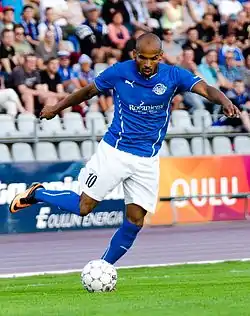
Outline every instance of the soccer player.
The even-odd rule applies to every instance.
[[[10,212],[14,213],[32,205],[41,202],[58,207],[66,211],[82,216],[89,214],[101,200],[121,182],[123,185],[126,208],[126,214],[123,223],[113,236],[107,249],[104,253],[102,258],[112,264],[125,254],[132,245],[143,225],[145,215],[149,212],[154,213],[157,203],[159,176],[159,157],[158,153],[165,136],[169,122],[171,101],[177,93],[191,91],[205,97],[212,103],[222,105],[225,115],[235,117],[239,115],[239,111],[225,95],[214,87],[208,85],[200,78],[181,68],[161,63],[162,51],[161,40],[155,35],[149,32],[137,38],[134,60],[114,64],[95,78],[94,82],[77,91],[54,106],[45,106],[41,112],[40,118],[51,119],[66,108],[76,105],[110,89],[113,89],[114,95],[115,112],[112,124],[100,143],[96,152],[81,171],[79,177],[81,196],[72,191],[54,191],[46,190],[41,183],[34,184],[24,192],[17,195],[13,200],[10,206]]]

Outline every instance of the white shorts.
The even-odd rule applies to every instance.
[[[125,204],[136,204],[140,206],[150,213],[154,214],[158,198],[159,174],[159,156],[149,157],[141,157],[124,152],[114,148],[102,140],[99,145],[96,152],[81,171],[78,179],[80,183],[80,192],[83,192],[92,198],[98,201],[101,201],[121,183],[123,184],[124,196]]]

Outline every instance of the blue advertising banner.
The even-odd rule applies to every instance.
[[[36,163],[26,163],[0,164],[0,233],[23,233],[43,231],[67,230],[93,228],[116,227],[122,223],[124,211],[124,201],[122,195],[118,188],[108,196],[95,209],[92,213],[85,217],[81,217],[73,214],[67,213],[55,207],[51,207],[41,203],[33,206],[26,210],[13,214],[9,213],[9,205],[14,196],[18,193],[23,191],[33,182],[42,182],[47,189],[56,190],[72,190],[79,193],[79,184],[77,180],[80,169],[85,166],[81,162]]]

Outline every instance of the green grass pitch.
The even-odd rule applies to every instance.
[[[143,268],[118,270],[118,276],[117,291],[109,293],[89,293],[83,290],[81,286],[79,273],[60,275],[52,275],[6,279],[0,279],[0,316],[45,316],[49,315],[58,316],[152,316],[160,315],[179,316],[239,316],[250,316],[250,263],[244,262],[228,262],[230,263],[199,265],[189,265],[153,268]]]

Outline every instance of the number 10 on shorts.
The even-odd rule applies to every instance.
[[[97,179],[97,176],[93,173],[89,173],[89,175],[86,181],[86,186],[87,184],[88,188],[91,188],[95,183]]]

